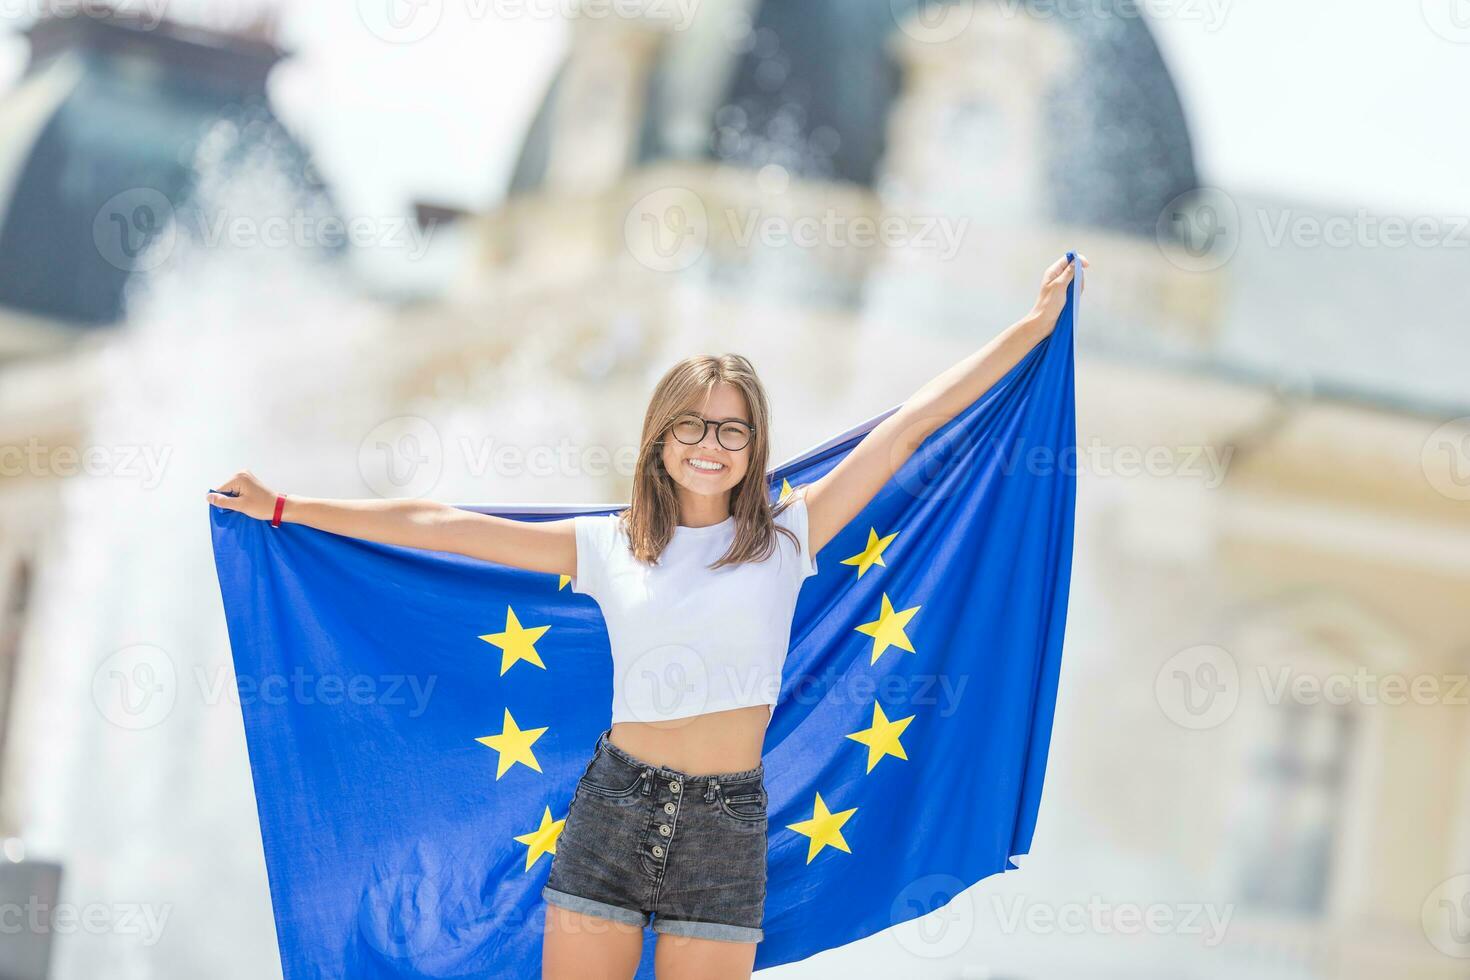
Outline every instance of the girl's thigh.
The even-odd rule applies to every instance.
[[[752,973],[756,949],[756,943],[733,942],[664,934],[659,934],[656,941],[655,973],[659,980],[748,980]]]
[[[546,980],[630,980],[636,972],[643,944],[643,927],[587,915],[546,903],[542,977]]]

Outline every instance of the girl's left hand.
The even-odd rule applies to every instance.
[[[1029,316],[1040,326],[1043,337],[1050,335],[1065,305],[1068,288],[1075,274],[1075,262],[1069,262],[1064,254],[1044,272],[1039,296]],[[1084,268],[1091,266],[1085,255],[1079,252],[1076,256]],[[1085,277],[1080,291],[1085,291]]]

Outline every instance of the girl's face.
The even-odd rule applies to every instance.
[[[743,422],[747,428],[751,423],[743,394],[733,385],[722,382],[716,385],[702,403],[688,408],[677,417],[687,423],[682,428],[678,422],[665,435],[662,448],[663,464],[678,486],[694,494],[715,496],[726,494],[741,482],[747,472],[754,435],[746,428],[742,434],[737,426],[726,426],[722,445],[717,423],[728,421]],[[676,434],[676,429],[684,430],[686,439],[697,430],[684,415],[694,415],[711,422],[698,442],[692,445],[682,442]],[[738,446],[741,438],[746,438],[745,446],[732,450],[725,445]]]

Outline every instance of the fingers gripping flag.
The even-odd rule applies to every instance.
[[[239,689],[283,971],[288,980],[539,976],[544,908],[540,895],[576,783],[610,717],[612,664],[598,605],[568,588],[569,577],[530,572],[453,555],[384,546],[289,524],[276,529],[237,513],[211,507],[212,539]],[[1038,810],[1055,704],[1070,573],[1076,470],[1073,337],[1081,268],[1055,330],[977,401],[930,436],[872,501],[821,552],[797,602],[783,687],[764,743],[769,805],[768,894],[757,968],[798,960],[932,911],[1029,850]],[[892,408],[769,473],[773,500],[831,470]],[[526,521],[619,509],[487,505],[470,509]],[[639,976],[653,975],[647,947]]]

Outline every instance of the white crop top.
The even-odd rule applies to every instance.
[[[656,565],[648,566],[634,558],[617,514],[576,516],[577,572],[571,584],[573,591],[592,596],[599,604],[607,626],[613,662],[613,721],[660,721],[777,702],[796,601],[804,580],[818,571],[810,548],[804,486],[774,520],[791,529],[801,543],[800,554],[787,536],[777,531],[775,551],[764,561],[707,568],[727,551],[735,531],[735,517],[707,527],[678,526]]]

